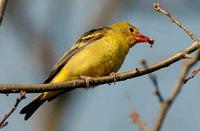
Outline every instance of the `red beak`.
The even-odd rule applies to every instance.
[[[151,45],[155,44],[154,43],[154,40],[146,36],[139,34],[141,35],[138,35],[135,37],[136,41],[136,43],[146,42],[150,44]]]

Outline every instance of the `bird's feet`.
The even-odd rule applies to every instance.
[[[114,86],[116,83],[116,76],[117,78],[116,74],[118,73],[112,72],[111,71],[110,76],[113,78],[114,82]]]
[[[84,80],[85,80],[86,86],[86,88],[90,87],[90,81],[94,80],[92,78],[92,77],[82,75],[82,76],[79,77]]]

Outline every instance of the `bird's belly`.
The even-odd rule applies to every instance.
[[[88,55],[84,53],[82,55],[80,52],[80,54],[71,58],[70,60],[64,67],[55,77],[52,81],[53,83],[76,79],[80,77],[81,76],[88,76],[93,77],[98,76],[102,76],[110,74],[112,72],[116,72],[121,66],[123,62],[124,58],[119,59],[118,57],[112,54],[105,54],[100,56],[97,54],[98,55],[92,54],[94,55]],[[44,95],[45,99],[47,97],[51,97],[63,91],[55,91],[57,92],[45,93]]]
[[[64,69],[67,73],[70,78],[82,76],[82,75],[94,77],[92,76],[101,76],[110,74],[112,72],[117,72],[118,70],[121,66],[124,60],[127,53],[128,52],[124,52],[124,54],[121,50],[115,49],[112,48],[114,47],[102,47],[100,51],[99,48],[92,48],[91,46],[91,49],[83,50],[79,53],[71,58],[64,68]]]
[[[90,76],[101,76],[109,74],[109,73],[117,71],[118,69],[121,65],[120,61],[119,63],[113,56],[106,55],[108,56],[101,57],[97,56],[93,56],[89,58],[84,59],[80,59],[79,63],[78,61],[75,67],[74,64],[68,63],[70,65],[66,66],[66,70],[69,70],[69,75],[73,77],[74,76],[76,76],[74,77],[83,75]],[[72,68],[73,66],[73,70]]]

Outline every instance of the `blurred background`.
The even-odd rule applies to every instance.
[[[191,39],[181,30],[171,23],[167,17],[157,12],[153,11],[153,6],[154,0],[55,0],[9,0],[2,24],[0,28],[0,83],[18,83],[22,84],[41,83],[47,76],[54,64],[81,34],[91,29],[107,25],[119,21],[127,21],[138,27],[142,33],[156,40],[155,45],[150,49],[148,45],[139,44],[131,50],[122,67],[119,72],[141,67],[140,60],[144,58],[151,64],[159,61],[185,48],[191,43]],[[139,130],[132,122],[130,116],[133,106],[140,115],[142,120],[152,129],[154,125],[155,118],[159,110],[159,103],[157,99],[153,94],[153,86],[147,76],[140,77],[109,85],[105,84],[90,90],[78,89],[66,94],[52,102],[44,104],[29,120],[25,122],[22,115],[19,115],[19,111],[34,98],[36,94],[27,94],[27,99],[23,100],[14,114],[9,119],[9,124],[1,131],[11,131],[15,130],[20,131],[109,131],[120,131],[124,130],[128,131]],[[198,75],[187,83],[176,101],[170,110],[163,125],[162,131],[186,131],[190,130],[195,131],[200,130],[200,121],[199,84],[200,75]],[[200,1],[196,0],[161,0],[159,4],[169,10],[192,31],[198,36],[200,36]],[[158,77],[159,84],[161,92],[165,98],[167,97],[174,86],[179,75],[183,60],[167,68],[154,72]],[[14,105],[17,94],[11,94],[8,96],[0,94],[0,118]],[[130,95],[131,99],[126,95]]]

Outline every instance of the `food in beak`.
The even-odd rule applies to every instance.
[[[136,43],[146,42],[150,44],[151,44],[151,47],[154,43],[154,40],[146,36],[142,35],[139,35],[135,37],[136,41]]]

